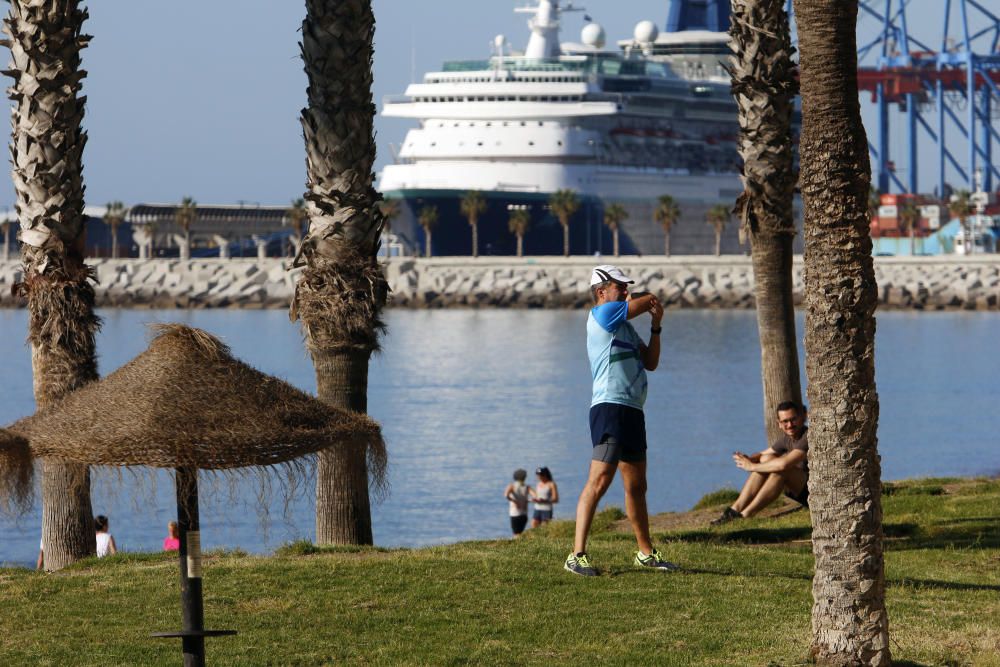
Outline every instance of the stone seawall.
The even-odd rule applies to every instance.
[[[394,258],[384,265],[392,291],[393,307],[527,307],[580,308],[589,304],[589,274],[594,263],[615,261],[637,280],[636,288],[655,292],[672,308],[753,308],[753,266],[745,256],[680,256],[676,257],[649,256],[613,258],[574,257],[496,258]],[[226,259],[90,260],[98,275],[97,296],[100,306],[175,308],[226,307],[253,308],[287,308],[299,272],[290,268],[290,259]],[[1000,255],[966,257],[876,258],[876,274],[882,308],[1000,310]],[[11,296],[11,286],[22,278],[20,263],[14,260],[0,263],[0,305],[8,307],[23,305]],[[796,303],[802,300],[802,262],[799,256],[793,266]]]

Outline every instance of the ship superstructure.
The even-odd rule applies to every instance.
[[[408,87],[404,95],[385,98],[382,114],[418,121],[397,151],[395,163],[385,167],[379,184],[383,194],[406,203],[392,228],[419,246],[424,236],[416,221],[422,207],[437,206],[439,225],[432,236],[435,254],[471,254],[471,236],[458,204],[467,191],[481,191],[490,204],[479,225],[480,253],[511,254],[516,244],[506,225],[510,209],[529,207],[533,221],[524,242],[527,254],[561,254],[562,230],[546,205],[553,191],[574,190],[583,205],[571,223],[571,249],[574,254],[608,252],[610,246],[601,211],[612,202],[624,206],[629,216],[624,224],[623,252],[662,253],[663,233],[652,220],[657,197],[668,193],[680,203],[683,221],[675,229],[672,246],[679,253],[708,252],[713,236],[704,223],[705,210],[716,204],[733,202],[741,188],[738,173],[736,107],[729,93],[729,79],[720,62],[728,55],[727,34],[699,29],[660,34],[652,21],[639,22],[632,38],[606,49],[604,29],[594,22],[584,25],[579,43],[559,43],[560,19],[574,8],[552,0],[519,10],[530,14],[530,37],[523,53],[516,52],[502,35],[494,39],[494,54],[485,60],[448,62]]]

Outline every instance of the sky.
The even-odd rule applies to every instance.
[[[94,38],[83,54],[84,90],[87,100],[85,127],[90,137],[83,157],[87,205],[102,205],[110,201],[172,203],[188,195],[201,204],[250,204],[285,205],[305,191],[304,149],[298,117],[305,100],[306,79],[297,49],[305,3],[285,0],[216,0],[206,1],[99,0],[90,2],[85,31]],[[447,60],[488,58],[493,37],[500,32],[518,49],[527,42],[526,16],[512,11],[520,3],[513,0],[374,0],[376,35],[373,96],[379,110],[383,96],[403,93],[407,84]],[[605,27],[609,42],[630,36],[636,22],[647,18],[664,27],[668,9],[668,0],[578,0],[590,16]],[[412,120],[377,119],[377,170],[391,158],[390,144],[400,144]],[[912,0],[911,30],[932,36],[939,20],[936,0]],[[577,42],[583,13],[564,15],[562,40]],[[0,179],[0,208],[12,206],[14,194],[9,177]],[[901,153],[901,138],[893,138],[893,151]]]

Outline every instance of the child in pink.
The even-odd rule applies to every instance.
[[[163,551],[178,551],[180,546],[179,537],[179,531],[178,524],[175,520],[168,523],[168,536],[163,539]]]

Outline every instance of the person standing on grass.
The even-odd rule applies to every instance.
[[[598,502],[608,489],[617,471],[621,472],[625,493],[626,509],[639,549],[634,558],[635,565],[661,571],[677,570],[677,566],[664,560],[651,543],[646,498],[646,436],[643,409],[647,391],[646,371],[654,371],[659,363],[661,326],[663,307],[655,296],[649,294],[635,295],[629,300],[628,285],[635,283],[616,266],[603,265],[593,268],[590,284],[595,305],[589,313],[587,323],[587,346],[593,381],[590,421],[593,448],[588,479],[577,504],[574,550],[564,562],[564,568],[572,573],[585,576],[596,576],[600,573],[591,563],[585,549],[589,531]],[[651,314],[650,343],[644,343],[629,321],[644,313]]]
[[[528,516],[528,499],[531,488],[525,484],[527,472],[523,469],[516,469],[513,474],[513,481],[506,486],[504,493],[504,498],[509,501],[509,514],[512,533],[516,537],[522,534],[527,524]]]
[[[554,511],[554,504],[559,502],[558,488],[548,467],[542,466],[535,470],[538,481],[535,488],[528,490],[535,507],[532,519],[532,528],[536,528],[542,524],[552,520]]]
[[[750,473],[736,501],[717,518],[711,521],[711,525],[720,525],[735,520],[752,517],[784,493],[787,497],[808,508],[808,473],[807,456],[808,448],[806,419],[807,415],[805,408],[792,401],[784,401],[777,406],[777,419],[783,435],[767,449],[751,455],[736,451],[733,455],[734,463],[741,469]]]

